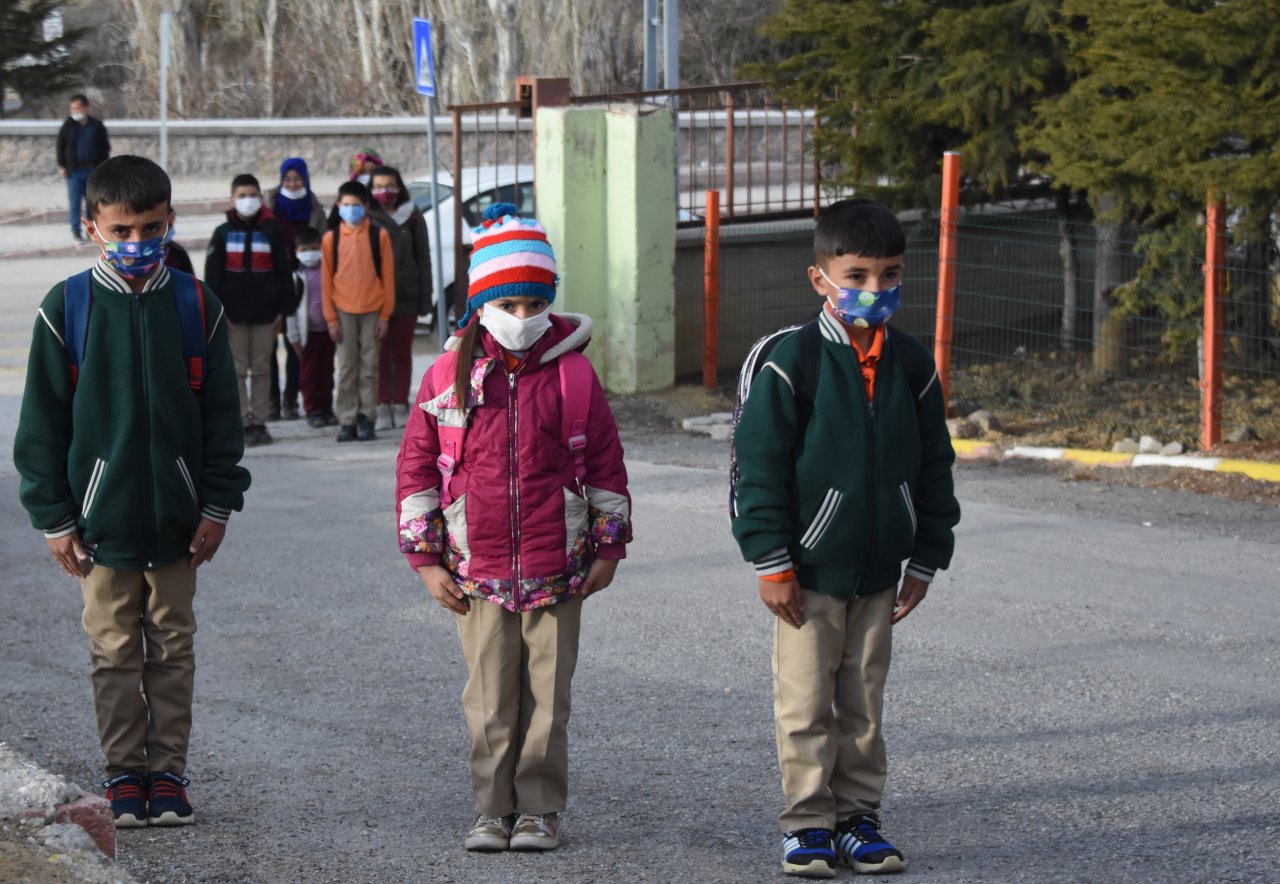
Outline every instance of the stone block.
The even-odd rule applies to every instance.
[[[946,421],[950,437],[956,439],[969,439],[974,438],[979,434],[979,430],[978,426],[967,419],[963,418],[953,418]]]
[[[1135,454],[1140,452],[1139,443],[1129,438],[1126,438],[1117,442],[1113,446],[1112,451],[1116,453],[1124,453]]]
[[[1251,441],[1256,441],[1257,437],[1256,433],[1250,426],[1242,425],[1234,429],[1226,435],[1225,441],[1232,444]]]
[[[77,800],[59,807],[55,818],[56,822],[73,824],[83,829],[93,841],[101,852],[108,857],[114,859],[116,848],[116,832],[109,802],[104,797],[96,795],[86,795]]]
[[[1174,441],[1165,445],[1160,449],[1159,454],[1163,456],[1176,456],[1184,453],[1184,447],[1181,443]]]
[[[994,431],[998,432],[1003,428],[996,416],[985,410],[977,410],[968,415],[967,420],[977,426],[980,431],[985,435]]]
[[[1144,435],[1139,439],[1139,453],[1152,454],[1160,452],[1163,445],[1159,440],[1153,437]]]

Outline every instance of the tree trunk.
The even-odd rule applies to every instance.
[[[1112,222],[1097,222],[1095,226],[1095,272],[1094,276],[1093,367],[1095,372],[1106,374],[1118,374],[1124,367],[1124,323],[1121,317],[1111,315],[1114,288],[1125,281],[1121,253],[1119,247],[1119,227]],[[1114,207],[1114,198],[1104,196],[1098,199],[1097,209],[1102,215]]]
[[[496,100],[507,100],[514,95],[514,82],[520,62],[519,36],[516,29],[515,20],[519,10],[518,0],[487,0],[493,19],[497,60],[495,76],[497,96]]]
[[[263,18],[264,42],[265,116],[270,117],[275,117],[275,40],[279,15],[279,0],[266,0],[265,12]]]
[[[1059,190],[1056,195],[1059,235],[1059,251],[1062,265],[1063,279],[1063,309],[1061,323],[1061,346],[1064,351],[1074,350],[1076,335],[1077,293],[1077,267],[1070,223],[1070,194],[1064,190]]]

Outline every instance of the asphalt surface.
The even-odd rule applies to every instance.
[[[190,768],[198,825],[184,830],[120,832],[119,862],[141,882],[760,881],[780,879],[769,660],[771,623],[727,531],[725,445],[629,420],[625,428],[638,537],[613,586],[587,603],[571,727],[571,800],[561,850],[545,855],[471,855],[460,846],[471,817],[466,734],[458,699],[465,673],[452,616],[431,602],[395,550],[392,502],[395,432],[371,444],[342,445],[297,423],[271,425],[278,441],[245,456],[255,482],[218,558],[203,570],[197,601],[199,666]],[[908,853],[907,879],[953,882],[1280,881],[1280,510],[1187,494],[1073,481],[1040,469],[962,463],[956,475],[964,513],[955,563],[897,632],[885,721],[891,767],[884,812],[887,833]],[[0,467],[0,739],[47,768],[88,786],[101,778],[77,585],[56,571],[17,502],[17,476],[6,458]],[[11,447],[32,316],[40,295],[76,261],[0,261],[0,446]]]

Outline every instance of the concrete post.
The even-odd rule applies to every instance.
[[[595,324],[594,343],[586,350],[608,390],[621,393],[661,389],[674,384],[674,282],[676,209],[672,182],[675,174],[675,127],[668,108],[628,105],[539,108],[536,112],[538,215],[556,252],[561,283],[557,299],[558,310],[590,314]]]

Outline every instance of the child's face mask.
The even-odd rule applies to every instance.
[[[313,267],[318,266],[321,260],[321,253],[318,248],[304,249],[300,248],[296,251],[296,255],[301,265],[308,267]]]
[[[551,326],[550,304],[542,312],[524,319],[519,318],[491,304],[484,311],[479,321],[506,350],[522,352],[529,350]]]
[[[109,242],[104,239],[95,224],[94,232],[101,241],[100,245],[105,263],[123,277],[134,279],[143,279],[149,277],[164,260],[168,234],[168,224],[164,235],[151,239],[140,241]]]
[[[372,194],[375,200],[383,207],[387,209],[391,209],[395,206],[399,193],[398,188],[393,187],[391,188],[376,188],[372,190]]]
[[[832,305],[832,312],[843,321],[858,328],[873,328],[884,324],[901,305],[901,283],[882,291],[865,291],[840,287],[819,267],[819,272],[825,280],[837,290],[837,299]]]
[[[359,225],[365,215],[365,206],[357,204],[343,204],[338,207],[339,216],[342,220],[353,227]]]

